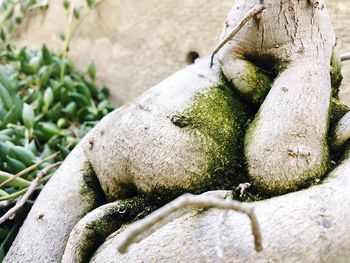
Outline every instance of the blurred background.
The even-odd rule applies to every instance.
[[[98,70],[99,81],[110,88],[111,95],[110,100],[116,106],[123,105],[136,97],[146,90],[177,70],[193,62],[194,58],[207,56],[217,44],[221,28],[232,5],[233,0],[221,0],[219,5],[217,0],[176,0],[170,1],[148,0],[103,0],[80,26],[70,45],[70,50],[68,56],[77,66],[78,70],[85,71],[90,62],[94,61]],[[59,37],[59,33],[64,31],[67,21],[62,4],[62,0],[51,0],[47,12],[38,11],[27,17],[19,30],[15,40],[20,46],[27,46],[33,49],[40,49],[44,42],[52,50],[58,51],[62,50],[62,41]],[[350,34],[348,28],[350,24],[350,0],[332,0],[327,3],[338,39],[338,49],[340,53],[350,52]],[[350,62],[344,62],[343,71],[344,78],[340,96],[342,101],[350,106]],[[73,0],[76,6],[83,5],[87,1],[81,0]]]

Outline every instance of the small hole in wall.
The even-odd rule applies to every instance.
[[[187,54],[186,59],[187,64],[192,64],[194,63],[196,59],[200,57],[198,52],[194,51],[191,51]]]

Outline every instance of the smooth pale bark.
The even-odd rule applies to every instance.
[[[222,224],[223,211],[215,209],[191,212],[167,224],[139,243],[131,246],[127,254],[119,254],[116,249],[119,241],[123,236],[123,231],[112,235],[97,251],[90,262],[98,263],[121,262],[245,262],[348,262],[350,255],[350,165],[350,159],[348,158],[332,172],[327,180],[323,184],[301,191],[263,201],[252,203],[261,228],[263,239],[263,252],[257,253],[255,249],[249,221],[245,215],[229,211]],[[217,254],[218,246],[223,249],[223,257],[219,258]],[[224,196],[231,193],[225,191],[220,194]]]

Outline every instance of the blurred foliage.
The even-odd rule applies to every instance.
[[[99,120],[114,109],[107,100],[109,90],[105,87],[97,88],[95,83],[96,75],[95,65],[90,65],[85,76],[74,70],[74,66],[70,63],[62,60],[60,56],[49,51],[45,45],[41,50],[36,52],[25,49],[17,50],[9,47],[0,53],[0,183],[12,177],[17,173],[59,151],[60,153],[56,158],[44,163],[37,168],[41,169],[50,163],[63,160],[70,151],[79,141]],[[0,201],[10,201],[23,194],[36,174],[36,170],[13,180],[0,188]],[[61,63],[65,63],[65,75],[62,82],[60,78]],[[5,230],[0,228],[0,240],[4,241],[6,234],[1,239],[1,232]],[[49,175],[41,181],[44,182],[48,180]]]
[[[60,54],[53,53],[44,45],[40,51],[32,51],[26,48],[16,49],[11,42],[12,37],[23,20],[31,11],[39,9],[46,11],[50,0],[0,0],[0,216],[6,213],[19,197],[25,193],[38,171],[49,165],[63,160],[86,133],[102,118],[114,109],[108,102],[108,88],[96,86],[96,66],[91,62],[85,74],[78,73],[66,58],[71,40],[82,22],[89,14],[102,0],[87,0],[84,6],[76,7],[74,1],[62,0],[67,17],[67,24],[65,32],[60,35],[63,41],[63,49]],[[6,221],[0,228],[0,261],[1,263],[38,193],[37,191],[17,213],[14,219]],[[40,180],[39,191],[53,174],[54,169]]]
[[[1,41],[0,44],[0,48],[4,48],[9,42],[14,34],[15,34],[16,30],[23,20],[30,12],[34,10],[39,9],[45,10],[48,6],[49,0],[0,0],[0,37]]]
[[[0,184],[9,178],[58,151],[61,152],[55,158],[40,165],[39,170],[51,163],[62,161],[70,151],[89,130],[103,117],[114,109],[108,102],[108,90],[105,86],[98,88],[95,83],[96,75],[95,65],[90,64],[85,75],[78,73],[70,62],[62,60],[60,56],[49,51],[45,45],[40,51],[31,51],[25,48],[18,50],[8,47],[0,53]],[[23,194],[36,175],[37,169],[33,171],[11,181],[0,188],[0,201],[11,201]],[[0,242],[5,240],[7,235],[1,233],[10,233],[11,229],[0,228]],[[60,77],[61,63],[65,63],[65,74],[62,81]],[[42,183],[46,182],[52,173],[42,179]]]
[[[98,5],[105,0],[86,0],[84,5],[76,5],[76,1],[64,0],[62,2],[66,14],[67,20],[67,25],[64,33],[62,32],[59,33],[60,38],[63,40],[63,48],[61,56],[62,60],[66,60],[65,59],[69,50],[69,47],[72,40],[81,24]],[[61,66],[60,76],[62,80],[65,73],[65,63],[62,63]]]

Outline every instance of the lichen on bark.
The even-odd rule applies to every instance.
[[[331,76],[332,96],[334,98],[339,99],[338,95],[339,95],[340,86],[342,82],[343,78],[342,72],[341,70],[342,66],[341,62],[340,57],[336,50],[333,50],[333,52],[331,58],[331,70],[330,74]]]

